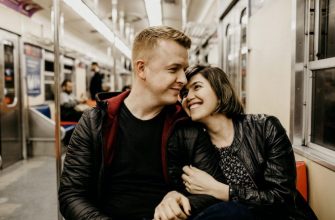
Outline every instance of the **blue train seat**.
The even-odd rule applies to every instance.
[[[51,118],[51,113],[49,105],[45,104],[41,105],[34,106],[34,108],[44,115],[49,118]],[[61,122],[61,126],[64,128],[66,133],[68,133],[73,131],[77,123],[78,122]]]

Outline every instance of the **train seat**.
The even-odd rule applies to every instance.
[[[38,105],[34,106],[34,108],[47,117],[51,119],[52,119],[51,114],[50,106],[47,104],[41,104],[43,105]],[[65,130],[66,133],[71,132],[75,127],[77,123],[78,122],[66,121],[61,121],[60,124]]]
[[[49,118],[51,118],[51,114],[50,107],[47,105],[36,105],[38,106],[34,106],[34,108],[44,115]]]
[[[307,178],[307,170],[306,165],[304,161],[296,161],[296,166],[297,176],[296,187],[298,191],[299,191],[306,201],[307,201],[308,197],[308,190],[307,192],[308,187]]]

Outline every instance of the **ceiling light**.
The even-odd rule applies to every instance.
[[[80,0],[62,0],[70,7],[79,15],[85,20],[102,35],[111,43],[114,44],[115,42],[115,47],[119,50],[126,56],[131,59],[131,52],[130,50],[121,39],[120,39],[109,29],[105,23],[101,21],[95,13],[93,13],[91,9],[85,4]]]
[[[162,25],[162,11],[161,0],[145,0],[145,5],[149,21],[149,26],[155,26]]]

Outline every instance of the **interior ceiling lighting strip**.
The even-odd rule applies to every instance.
[[[62,0],[70,7],[80,16],[85,20],[103,36],[110,42],[113,44],[115,43],[115,47],[122,53],[127,57],[130,59],[131,57],[131,51],[129,47],[118,37],[112,32],[110,28],[108,28],[106,24],[101,21],[95,13],[85,4],[80,0]]]
[[[149,22],[149,26],[156,26],[161,25],[163,24],[162,19],[162,9],[161,0],[145,0],[145,5],[148,17]]]

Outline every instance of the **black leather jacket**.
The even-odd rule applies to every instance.
[[[60,182],[59,195],[60,211],[66,219],[111,219],[100,211],[101,192],[103,194],[103,189],[102,185],[104,176],[105,159],[104,152],[104,144],[108,142],[106,139],[106,127],[111,124],[113,128],[117,127],[117,120],[111,120],[111,111],[108,105],[115,104],[112,108],[115,114],[113,117],[117,117],[119,107],[123,100],[128,94],[124,93],[107,101],[99,102],[97,107],[89,110],[84,113],[71,138],[64,163],[64,167]],[[217,201],[213,197],[201,195],[190,195],[185,192],[181,177],[183,166],[191,164],[204,170],[217,177],[221,175],[219,169],[216,165],[217,155],[211,145],[209,137],[200,126],[191,122],[184,117],[178,116],[181,112],[180,106],[170,106],[169,112],[172,114],[166,120],[162,139],[167,138],[166,144],[162,144],[162,152],[163,172],[166,180],[171,190],[177,190],[186,194],[190,201],[192,208],[192,215]],[[109,129],[108,132],[114,131]]]
[[[301,197],[297,191],[295,183],[296,179],[296,169],[293,149],[285,130],[277,118],[265,115],[242,115],[232,120],[234,123],[235,136],[237,143],[232,150],[244,165],[257,188],[255,189],[248,189],[233,185],[230,188],[229,194],[230,200],[243,202],[255,212],[259,219],[314,219],[316,218],[307,204]]]

